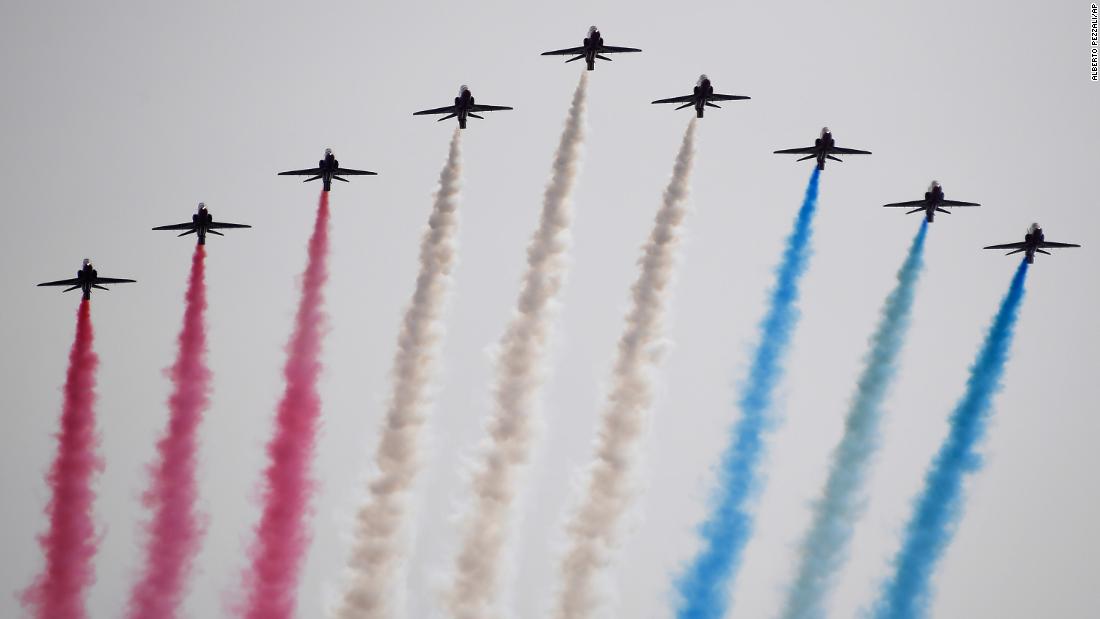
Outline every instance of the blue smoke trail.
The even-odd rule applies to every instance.
[[[846,418],[844,435],[834,452],[823,496],[814,506],[812,522],[800,548],[799,566],[795,580],[789,591],[782,617],[789,619],[812,619],[826,616],[826,597],[845,558],[854,525],[861,511],[863,497],[861,493],[871,458],[877,446],[882,406],[897,369],[897,362],[907,331],[916,288],[923,266],[923,256],[928,224],[922,221],[903,264],[897,273],[897,283],[884,303],[879,324],[870,341],[871,345]]]
[[[962,513],[963,499],[962,483],[965,475],[979,469],[981,465],[980,457],[974,450],[978,441],[983,437],[995,394],[999,389],[1022,299],[1028,265],[1025,259],[1020,264],[990,328],[971,371],[964,394],[951,415],[949,433],[926,475],[924,488],[918,497],[900,549],[893,562],[894,574],[883,585],[873,612],[874,616],[885,619],[913,618],[926,616],[930,600],[930,579],[934,568],[950,542]]]
[[[798,285],[808,263],[811,226],[817,203],[819,171],[814,169],[776,274],[776,284],[770,295],[767,312],[760,326],[761,339],[756,350],[738,404],[742,415],[733,430],[732,442],[723,456],[719,471],[719,488],[713,501],[711,513],[700,529],[703,547],[676,584],[681,599],[677,614],[680,619],[711,619],[723,616],[729,602],[729,584],[739,568],[742,552],[751,533],[752,521],[746,504],[754,494],[757,486],[757,469],[763,453],[762,433],[771,425],[769,415],[773,392],[782,374],[781,362],[784,357],[798,318],[796,304],[799,292]]]

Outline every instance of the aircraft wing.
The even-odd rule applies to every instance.
[[[414,115],[446,114],[455,113],[455,106],[453,105],[448,106],[418,111],[413,114]]]
[[[96,282],[98,284],[106,284],[129,283],[135,283],[137,280],[129,279],[115,278],[97,277]]]
[[[980,206],[980,204],[976,203],[962,201],[950,200],[945,199],[940,202],[939,206],[948,207],[961,207]]]
[[[625,47],[603,46],[599,49],[599,53],[618,53],[637,52],[641,52],[641,49]],[[577,53],[583,53],[583,47],[581,52]]]
[[[369,171],[357,170],[341,168],[337,168],[334,173],[338,175],[377,175],[377,173]]]
[[[988,246],[984,247],[984,249],[1018,249],[1027,247],[1027,242],[1017,242],[1015,243],[1011,243]]]
[[[514,108],[507,106],[499,106],[491,105],[473,104],[468,111],[473,112],[497,111],[512,110]]]
[[[1080,245],[1076,244],[1042,241],[1044,242],[1039,243],[1039,247],[1046,248],[1067,248],[1080,247]]]
[[[676,103],[680,103],[695,102],[695,95],[686,95],[682,96],[669,98],[656,100],[651,102],[653,104]]]
[[[184,223],[170,225],[160,226],[152,228],[152,230],[189,230],[195,227],[195,224],[192,222],[188,222]]]
[[[80,281],[77,277],[72,279],[68,279],[48,282],[37,284],[37,286],[74,286],[80,284]]]
[[[245,228],[250,228],[252,227],[249,225],[232,223],[220,222],[212,222],[206,227],[209,229],[222,229]]]
[[[730,95],[719,94],[714,94],[707,97],[713,101],[724,101],[743,100],[747,100],[751,98],[747,96]]]
[[[873,154],[869,151],[847,148],[833,147],[828,150],[832,154],[845,154],[849,155],[860,154]]]
[[[312,168],[308,169],[296,170],[280,172],[279,171],[278,175],[309,175],[309,176],[321,174],[322,170],[319,168]]]
[[[925,200],[914,200],[912,201],[908,201],[886,204],[882,206],[886,207],[911,207],[924,206],[927,204]]]
[[[540,55],[546,56],[553,55],[572,55],[585,54],[587,50],[583,47],[578,47],[562,49],[551,51],[541,53]]]
[[[774,154],[817,154],[817,147],[804,147],[802,148],[796,148],[780,150],[774,151]]]

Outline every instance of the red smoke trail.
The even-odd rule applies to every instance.
[[[29,613],[40,619],[81,619],[87,616],[84,606],[84,592],[96,579],[92,562],[98,546],[92,516],[94,496],[91,486],[92,478],[101,469],[101,462],[96,454],[96,444],[94,408],[95,396],[95,375],[98,359],[93,350],[94,337],[88,300],[82,300],[78,312],[75,338],[69,355],[70,361],[64,388],[64,399],[60,430],[57,436],[59,449],[48,477],[52,498],[46,510],[49,520],[49,530],[38,538],[45,555],[45,566],[32,585],[21,594],[22,603]]]
[[[314,438],[321,405],[316,383],[321,369],[319,361],[324,317],[321,308],[323,300],[322,289],[327,278],[328,228],[329,212],[327,192],[322,192],[314,229],[310,240],[308,262],[303,278],[301,299],[296,318],[295,328],[287,349],[288,357],[285,368],[286,390],[278,408],[274,435],[267,448],[270,461],[266,470],[263,494],[263,511],[252,550],[252,564],[245,576],[246,605],[244,616],[249,619],[290,619],[294,614],[299,571],[308,543],[305,519],[313,484],[308,472],[314,445]]]
[[[133,619],[174,619],[185,595],[187,578],[203,532],[201,523],[194,509],[197,497],[196,469],[197,431],[207,404],[211,375],[205,363],[206,341],[205,312],[206,308],[205,271],[205,247],[197,244],[193,255],[182,328],[178,337],[178,356],[169,373],[174,387],[169,401],[170,415],[169,424],[157,447],[159,458],[150,468],[151,486],[144,496],[145,506],[154,512],[146,526],[147,540],[143,573],[131,592],[128,615]]]

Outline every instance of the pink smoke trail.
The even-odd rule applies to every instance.
[[[76,331],[69,357],[70,362],[64,387],[64,401],[58,435],[58,451],[47,479],[52,491],[52,497],[45,511],[49,519],[49,529],[38,538],[46,558],[44,567],[32,585],[22,592],[21,601],[28,612],[38,619],[82,619],[87,616],[83,595],[96,578],[92,562],[98,546],[92,515],[94,495],[91,485],[94,476],[103,466],[96,453],[95,414],[94,410],[96,371],[98,359],[93,349],[94,338],[89,300],[82,300],[78,310]]]
[[[309,244],[308,261],[302,283],[302,294],[296,317],[295,328],[287,348],[288,356],[284,370],[286,389],[278,407],[275,431],[267,449],[270,460],[265,472],[263,495],[263,511],[251,553],[251,565],[244,578],[246,597],[243,617],[250,619],[288,619],[294,616],[299,571],[308,545],[309,537],[305,522],[314,485],[308,474],[322,404],[316,387],[321,368],[319,357],[325,316],[322,311],[324,285],[327,279],[328,229],[329,216],[328,193],[322,191],[314,228]]]
[[[175,364],[168,370],[174,389],[169,400],[170,415],[168,427],[157,445],[159,459],[149,467],[150,487],[144,495],[144,504],[154,513],[147,525],[144,567],[139,580],[131,591],[128,614],[131,619],[175,619],[186,592],[187,579],[203,533],[203,527],[195,510],[197,487],[195,475],[198,427],[208,403],[211,375],[205,361],[206,333],[205,246],[196,244],[192,260],[182,327],[178,337],[178,352]]]

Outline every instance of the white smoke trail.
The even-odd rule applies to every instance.
[[[540,223],[527,249],[527,267],[515,313],[500,343],[494,398],[494,411],[488,425],[489,439],[472,480],[473,495],[471,511],[465,524],[456,564],[456,573],[446,600],[449,610],[457,619],[484,619],[494,613],[503,550],[519,469],[527,462],[531,435],[531,417],[535,396],[542,382],[542,365],[551,319],[550,307],[561,286],[565,271],[563,258],[568,246],[567,233],[571,223],[571,195],[577,178],[582,145],[588,74],[584,72],[576,89],[554,161],[552,177],[545,190]]]
[[[560,566],[562,586],[554,615],[560,619],[577,619],[590,616],[598,604],[595,580],[615,544],[616,529],[632,498],[630,486],[633,456],[645,425],[645,414],[652,404],[651,370],[663,355],[659,342],[678,240],[678,229],[686,213],[685,205],[693,162],[696,122],[693,118],[686,131],[652,231],[639,261],[640,273],[632,288],[632,308],[626,317],[612,376],[611,389],[603,415],[585,496],[567,528],[569,538],[567,550]]]
[[[440,338],[438,318],[445,299],[455,254],[454,241],[458,223],[456,214],[461,175],[460,130],[456,128],[451,139],[447,161],[441,173],[431,215],[420,245],[420,268],[414,293],[404,316],[392,371],[393,389],[375,461],[379,471],[377,477],[369,486],[369,497],[356,516],[355,539],[349,563],[349,583],[337,614],[342,619],[383,618],[392,612],[391,592],[396,588],[397,572],[405,551],[399,542],[406,506],[406,495],[418,470],[418,435],[424,420],[424,410]]]

